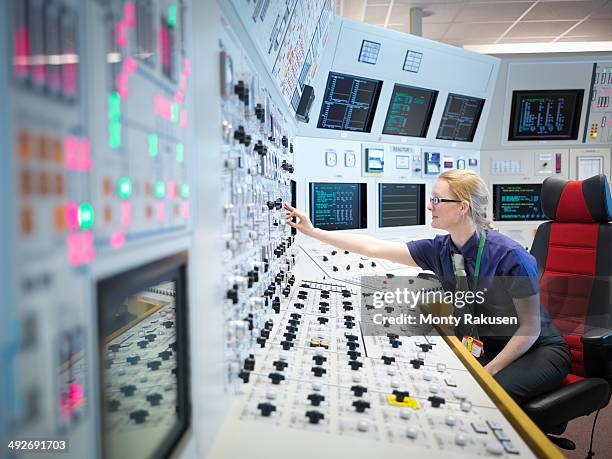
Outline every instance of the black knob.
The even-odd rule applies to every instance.
[[[291,319],[287,322],[292,326],[297,327],[300,323],[300,321],[296,319]]]
[[[355,396],[360,397],[365,393],[369,391],[368,390],[366,387],[359,385],[355,385],[350,388],[350,389],[354,394]]]
[[[174,324],[174,322],[172,321],[166,321],[161,324],[167,329],[171,329]]]
[[[321,365],[328,360],[327,359],[325,356],[315,355],[314,355],[312,359],[316,364],[320,366]]]
[[[143,349],[147,347],[149,343],[150,342],[146,340],[142,340],[137,343],[137,345],[142,349]]]
[[[323,256],[323,261],[326,262],[328,261],[328,257],[327,256]]]
[[[272,384],[278,385],[281,381],[285,380],[285,376],[284,375],[279,373],[273,372],[268,375],[272,382]]]
[[[281,141],[282,146],[286,148],[289,144],[287,136],[282,136]]]
[[[284,350],[288,350],[292,348],[293,347],[293,343],[289,341],[281,341],[281,343],[280,343]]]
[[[125,396],[132,396],[136,390],[136,386],[132,385],[125,385],[120,388],[120,392]]]
[[[311,372],[317,377],[322,377],[323,374],[327,373],[327,371],[325,368],[317,366],[311,368]]]
[[[130,419],[134,420],[135,423],[139,424],[145,422],[149,414],[149,412],[145,410],[138,410],[131,413],[130,414]]]
[[[348,256],[349,252],[350,251],[345,250],[344,253],[345,254],[347,254]]]
[[[398,340],[391,340],[390,343],[391,344],[393,348],[399,348],[397,347],[401,346],[402,342]]]
[[[361,270],[362,269],[364,268],[364,264],[363,263],[359,263],[358,266]]]
[[[260,346],[260,348],[264,348],[266,343],[266,339],[263,337],[258,337],[256,340],[257,344],[261,345]]]
[[[273,364],[277,371],[283,371],[288,365],[289,364],[285,361],[281,360],[276,360],[278,361],[274,361]]]
[[[250,374],[250,372],[245,370],[241,370],[238,375],[239,378],[242,379],[245,384],[249,382]]]
[[[269,417],[272,412],[276,411],[276,407],[272,404],[265,402],[267,403],[262,403],[258,404],[257,408],[261,411],[261,415],[265,417]]]
[[[156,338],[156,334],[152,333],[148,333],[150,334],[145,335],[145,338],[150,342],[156,341],[155,340]]]
[[[319,323],[320,324],[322,325],[327,323],[329,320],[328,318],[324,317],[318,317],[317,319]]]
[[[140,358],[140,356],[131,356],[126,358],[126,362],[130,364],[131,365],[135,365],[139,362]]]
[[[359,347],[359,343],[355,342],[347,342],[347,347],[352,351]]]
[[[377,266],[375,262],[373,260],[371,263],[371,267],[376,267]]]
[[[288,332],[294,333],[298,331],[298,327],[293,326],[289,325],[285,327]]]
[[[356,360],[362,354],[359,352],[354,350],[351,350],[347,351],[347,354],[351,360]]]
[[[432,349],[432,345],[427,343],[420,343],[422,344],[418,344],[418,348],[419,346],[423,352],[427,352]]]
[[[297,313],[291,313],[290,316],[293,320],[297,320],[301,318],[301,314]]]
[[[394,333],[387,333],[386,335],[389,339],[390,341],[395,340],[399,338],[399,335]]]
[[[320,306],[319,309],[320,312],[323,313],[327,313],[329,311],[329,307],[324,306]]]
[[[253,354],[250,354],[244,361],[244,370],[253,371],[255,367],[255,359]]]
[[[363,363],[359,361],[355,360],[352,360],[348,362],[348,363],[352,370],[356,371],[363,366]]]
[[[238,291],[234,289],[230,289],[229,291],[228,289],[226,296],[227,298],[232,300],[232,304],[237,304],[238,302]]]
[[[345,337],[349,342],[354,342],[358,340],[358,337],[355,335],[350,334],[346,334]]]
[[[314,406],[319,406],[321,402],[325,400],[325,396],[322,395],[318,393],[310,393],[307,398],[311,403]]]
[[[262,331],[261,329],[260,336],[263,338],[267,340],[268,339],[270,334],[269,330],[263,329]]]
[[[287,332],[283,334],[287,341],[293,341],[296,337],[297,336],[293,333]]]
[[[351,268],[350,264],[346,266],[346,270],[350,270]]]
[[[360,413],[364,413],[366,409],[370,408],[370,402],[369,402],[362,400],[357,400],[353,401],[352,406],[355,407],[356,411]]]
[[[172,352],[168,350],[158,353],[158,358],[159,356],[162,360],[167,361],[172,356]]]
[[[417,359],[413,359],[409,362],[413,367],[415,369],[419,369],[421,365],[425,364],[424,363],[423,360]]]
[[[394,390],[393,393],[393,395],[395,395],[397,401],[399,402],[403,402],[405,398],[407,398],[410,396],[409,391],[404,391]]]
[[[162,363],[163,362],[155,360],[147,363],[147,367],[151,370],[154,371],[158,370]]]
[[[445,399],[441,397],[437,396],[431,396],[427,400],[431,402],[431,406],[435,408],[441,407],[440,406],[441,404],[445,404]]]
[[[387,356],[383,355],[381,358],[384,362],[385,365],[389,365],[392,363],[396,361],[395,357],[391,356]]]
[[[348,320],[344,322],[345,327],[349,329],[352,329],[355,325],[355,323],[351,321],[348,321]]]
[[[339,269],[335,266],[332,266],[332,270],[335,272],[339,271],[337,270]]]
[[[120,344],[112,344],[107,347],[108,350],[112,352],[118,352],[120,347]]]
[[[273,326],[273,322],[272,319],[270,319],[264,324],[264,328],[267,330],[272,330]]]
[[[153,393],[146,396],[146,400],[152,405],[150,406],[157,406],[163,398],[162,394],[157,393]]]
[[[336,249],[335,251],[334,249],[331,253],[331,255],[336,255],[337,253]]]

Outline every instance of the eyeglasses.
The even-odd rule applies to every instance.
[[[440,198],[436,196],[435,197],[431,197],[429,198],[429,202],[433,205],[437,205],[443,202],[454,202],[459,203],[462,201],[452,199]]]

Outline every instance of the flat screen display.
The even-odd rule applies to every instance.
[[[100,390],[102,458],[123,458],[150,459],[168,456],[188,426],[190,417],[189,398],[189,373],[186,307],[186,254],[178,254],[101,281],[98,285],[98,333],[100,372]]]
[[[427,89],[395,84],[389,105],[385,122],[382,134],[417,137],[426,137],[431,118],[437,97],[438,91],[431,90]]]
[[[542,184],[495,184],[493,187],[493,219],[496,221],[527,221],[548,220],[541,208],[541,202],[540,197]]]
[[[334,183],[312,182],[309,190],[310,200],[310,215],[313,225],[317,228],[328,230],[362,229],[367,227],[367,185],[363,183]]]
[[[379,183],[378,187],[379,197],[379,227],[382,228],[406,226],[425,225],[425,184],[389,183]]]
[[[584,90],[580,89],[569,90],[513,91],[509,135],[508,140],[518,141],[523,140],[577,140]]]
[[[317,127],[319,128],[358,132],[370,132],[382,86],[382,81],[361,77],[332,72],[330,72],[325,90]]]
[[[437,134],[437,139],[456,141],[469,142],[473,141],[485,100],[480,98],[457,94],[449,93]]]

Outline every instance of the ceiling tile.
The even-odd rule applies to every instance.
[[[607,0],[588,0],[586,1],[554,1],[538,3],[523,19],[526,20],[580,20],[600,8]]]
[[[612,19],[612,1],[608,1],[605,5],[600,8],[601,9],[596,10],[593,16],[594,19]]]
[[[525,22],[521,21],[514,26],[508,33],[506,36],[511,38],[530,37],[542,37],[557,36],[566,31],[577,23],[577,21],[543,21]]]
[[[456,19],[457,22],[475,22],[498,21],[515,21],[529,8],[531,2],[526,3],[522,2],[518,3],[494,3],[468,4],[462,7]]]
[[[459,38],[473,38],[481,36],[490,38],[491,37],[498,37],[513,23],[509,22],[507,23],[471,23],[451,24],[444,38],[456,39]]]
[[[500,44],[504,44],[527,43],[541,43],[552,42],[557,36],[552,36],[550,37],[542,37],[520,38],[511,38],[505,37],[499,41]]]
[[[577,35],[592,36],[596,35],[604,37],[608,37],[605,39],[612,42],[612,19],[589,19],[579,25],[570,32],[570,35]]]
[[[343,8],[343,13],[345,17],[356,20],[361,20],[362,13],[363,7],[365,0],[343,0],[344,3]]]
[[[446,23],[447,24],[441,24],[433,23],[435,24],[427,23],[423,23],[423,27],[422,32],[423,32],[423,36],[427,38],[436,40],[442,38],[445,34],[450,24]]]
[[[372,24],[377,24],[384,23],[386,18],[388,9],[388,5],[377,5],[371,6],[369,3],[366,9],[365,18],[365,22]]]

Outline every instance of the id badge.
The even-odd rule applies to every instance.
[[[483,355],[484,349],[483,342],[470,336],[463,336],[462,343],[473,356],[477,358]]]

